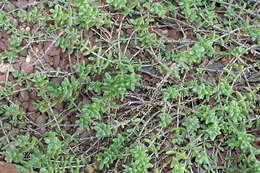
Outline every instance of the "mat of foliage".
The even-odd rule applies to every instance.
[[[253,173],[260,172],[260,28],[260,1],[251,1],[235,0],[122,0],[1,0],[0,6],[0,161],[14,164],[19,172],[63,173],[94,172],[158,173],[215,172],[234,172]]]

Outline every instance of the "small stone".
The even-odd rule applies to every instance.
[[[1,73],[5,73],[9,71],[10,72],[14,72],[15,71],[11,64],[4,63],[6,64],[2,63],[0,65],[0,71]]]
[[[5,64],[1,63],[0,66],[0,71],[1,73],[5,73],[6,72],[8,68]]]
[[[47,55],[53,56],[60,55],[60,51],[61,52],[59,47],[55,47],[52,43],[52,41],[46,41],[44,44],[44,50],[47,51],[48,49]]]
[[[215,79],[217,72],[217,70],[219,70],[223,68],[223,65],[221,63],[217,62],[217,63],[210,64],[207,66],[209,74],[213,76]]]
[[[22,27],[24,26],[19,26],[19,30],[23,31],[26,30]]]
[[[25,71],[27,74],[31,74],[33,71],[33,67],[30,63],[26,62],[25,62],[21,65],[21,69]]]
[[[46,123],[47,119],[46,113],[45,115],[44,113],[39,116],[38,117],[36,120],[36,123],[39,125],[44,125]]]
[[[20,66],[19,63],[15,63],[13,66],[14,70],[20,71],[18,70],[20,70]]]
[[[20,56],[26,57],[28,53],[28,49],[26,48],[23,49],[19,52]]]
[[[94,168],[90,166],[91,167],[88,167],[85,169],[87,173],[94,173]]]
[[[8,47],[4,42],[0,40],[0,50],[6,50]]]
[[[27,26],[25,29],[28,33],[30,31],[30,27]]]
[[[32,5],[29,5],[26,10],[28,11],[26,12],[31,12],[33,9]]]
[[[34,111],[34,107],[33,102],[29,102],[28,112],[29,110],[29,112],[33,112]]]
[[[15,149],[17,147],[13,144],[10,144],[8,148],[7,147],[7,151],[10,151]]]
[[[76,146],[78,144],[75,142],[71,142],[70,145],[72,147]]]
[[[256,15],[255,14],[251,14],[250,17],[252,20],[256,18]]]
[[[174,40],[178,40],[179,38],[178,32],[175,30],[169,30],[168,32],[168,36],[169,38]]]
[[[16,82],[14,78],[13,75],[9,75],[8,78],[9,83],[10,82],[15,81],[16,84]]]
[[[31,57],[28,55],[27,54],[26,61],[28,64],[31,60]]]
[[[142,70],[148,73],[153,73],[153,71],[152,67],[148,66],[149,67],[142,67]]]

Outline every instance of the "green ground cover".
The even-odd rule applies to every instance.
[[[2,161],[15,164],[19,172],[37,172],[46,173],[57,172],[61,173],[94,172],[159,173],[210,172],[215,173],[228,172],[255,173],[260,172],[260,25],[260,5],[259,1],[225,0],[179,0],[175,1],[157,0],[45,0],[38,1],[33,0],[0,0],[0,155]]]

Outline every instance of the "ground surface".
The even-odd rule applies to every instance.
[[[0,152],[1,160],[0,171],[9,172],[127,172],[132,173],[159,172],[172,173],[193,172],[253,172],[260,172],[260,64],[260,3],[256,1],[225,0],[221,1],[185,0],[170,1],[158,0],[104,0],[98,1],[88,0],[0,0]]]

